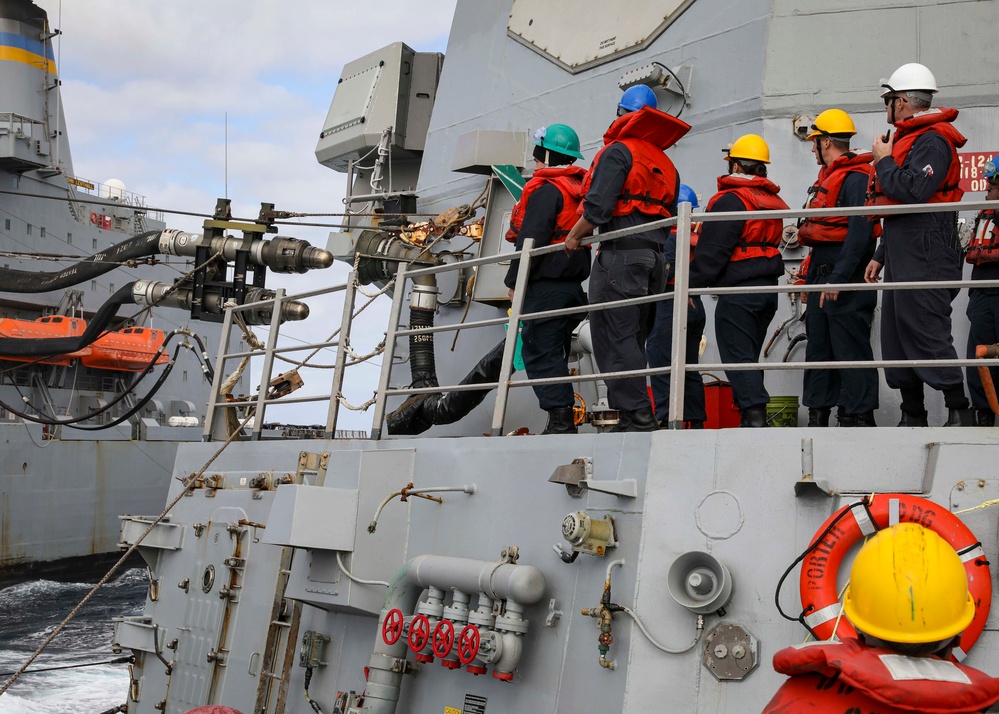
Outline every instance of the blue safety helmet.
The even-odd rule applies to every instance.
[[[999,171],[997,171],[996,160],[996,156],[984,163],[983,172],[983,176],[989,183],[994,184],[999,183]]]
[[[652,89],[646,85],[635,85],[625,90],[617,107],[628,112],[637,111],[643,107],[648,106],[654,109],[658,106],[657,99]]]
[[[685,184],[680,184],[678,192],[677,202],[680,203],[687,202],[691,204],[693,208],[698,208],[698,201],[696,193],[691,187]]]

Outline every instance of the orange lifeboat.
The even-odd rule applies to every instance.
[[[86,329],[86,321],[80,318],[57,315],[40,317],[33,321],[8,318],[0,318],[0,337],[5,338],[30,340],[75,337],[83,334]],[[91,347],[85,347],[75,352],[44,358],[0,355],[0,359],[15,362],[26,362],[50,365],[69,366],[74,359],[87,357],[91,352]]]
[[[90,346],[90,353],[82,357],[82,361],[85,366],[96,369],[138,372],[146,367],[163,344],[165,339],[164,331],[143,327],[130,327],[120,331],[105,333]],[[156,358],[156,366],[169,361],[169,356],[165,353]]]

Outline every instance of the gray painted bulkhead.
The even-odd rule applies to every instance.
[[[769,667],[776,650],[806,639],[803,627],[781,620],[773,604],[776,581],[833,511],[861,495],[891,491],[917,493],[956,511],[997,496],[999,480],[969,480],[996,449],[999,437],[989,430],[903,429],[893,431],[892,449],[885,449],[883,430],[778,429],[762,445],[757,432],[736,430],[507,438],[410,439],[387,442],[357,441],[247,443],[223,453],[211,468],[224,486],[216,490],[200,488],[173,509],[171,525],[182,530],[179,548],[148,549],[160,600],[147,602],[143,621],[160,627],[160,643],[181,640],[165,657],[175,661],[166,712],[183,712],[188,705],[212,702],[254,712],[268,627],[284,546],[295,544],[286,596],[303,604],[299,629],[292,632],[294,654],[307,629],[332,638],[310,683],[310,696],[327,710],[337,691],[364,690],[363,672],[380,631],[378,613],[386,587],[350,583],[334,562],[337,549],[356,578],[391,581],[403,561],[428,553],[497,562],[506,547],[519,546],[520,564],[540,568],[547,584],[544,597],[524,613],[530,624],[513,682],[507,683],[430,663],[403,679],[398,714],[460,710],[466,693],[487,698],[486,712],[758,712],[784,679]],[[759,666],[742,681],[719,682],[702,664],[703,643],[683,655],[666,655],[653,648],[623,613],[613,618],[612,671],[598,666],[596,621],[580,614],[580,608],[598,606],[609,562],[625,560],[612,574],[612,602],[633,608],[658,642],[677,649],[692,640],[696,618],[671,599],[666,586],[669,566],[687,551],[706,551],[729,567],[735,587],[725,616],[705,615],[705,635],[719,624],[744,626],[759,640]],[[234,548],[222,525],[243,522],[239,586],[228,613],[228,638],[195,645],[189,642],[191,609],[220,601],[221,561]],[[323,486],[334,497],[320,518],[306,508],[289,509],[291,485],[263,491],[246,486],[254,475],[294,473],[301,451],[316,453],[322,448],[331,455]],[[573,564],[564,564],[551,548],[560,542],[563,516],[582,509],[595,520],[611,514],[620,544],[602,557],[581,554]],[[557,467],[583,457],[591,459],[596,483],[635,479],[635,499],[586,490],[580,499],[548,479]],[[475,485],[475,493],[442,493],[442,505],[416,498],[390,501],[382,510],[374,534],[367,530],[378,502],[411,481],[421,487]],[[145,653],[137,712],[150,713],[165,695],[169,677],[151,652]],[[817,491],[796,499],[803,439],[812,439],[815,476],[846,495],[833,498]],[[198,701],[182,682],[210,678],[212,667],[189,651],[220,647],[227,652],[213,696]],[[999,556],[994,513],[987,509],[961,515],[994,563]],[[993,675],[999,655],[995,612],[967,661]],[[302,694],[304,672],[295,658],[289,670],[270,669],[288,682],[287,712],[310,712]],[[175,475],[180,477],[215,453],[215,444],[183,444]],[[797,568],[783,587],[784,610],[799,612]],[[214,562],[216,581],[208,594],[202,592],[203,570]],[[212,530],[222,533],[223,554],[213,560],[210,552]],[[127,647],[133,631],[121,626],[118,642]],[[551,628],[544,626],[551,610],[562,611]],[[189,593],[176,588],[189,578]]]

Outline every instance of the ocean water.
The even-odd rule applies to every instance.
[[[104,665],[33,674],[30,669],[105,661],[128,655],[128,650],[116,656],[111,650],[113,630],[111,617],[141,614],[146,594],[146,576],[144,570],[134,569],[125,572],[118,580],[103,587],[7,692],[0,696],[0,714],[98,714],[125,702],[128,686],[127,664]],[[0,686],[17,670],[86,594],[93,585],[37,580],[10,586],[0,591],[0,674]]]

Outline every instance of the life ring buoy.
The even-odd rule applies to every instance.
[[[872,535],[879,530],[901,522],[917,523],[936,532],[957,552],[965,566],[969,589],[976,606],[975,618],[962,635],[959,648],[955,648],[953,656],[958,662],[963,659],[982,633],[990,612],[992,597],[991,574],[981,544],[970,529],[956,516],[938,504],[920,497],[902,494],[880,494],[845,506],[827,519],[812,538],[809,546],[815,545],[802,564],[799,583],[804,623],[821,639],[856,637],[856,631],[845,617],[840,617],[841,607],[837,585],[837,573],[845,555],[862,537]],[[815,543],[824,534],[821,543]]]
[[[90,215],[90,223],[96,225],[98,221],[98,215],[94,212],[93,211]]]

